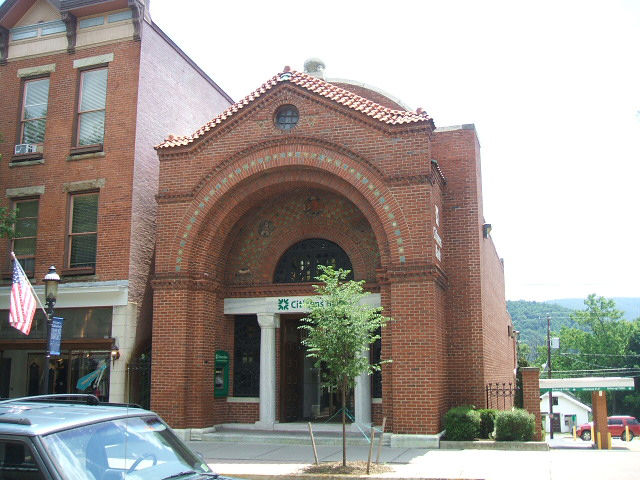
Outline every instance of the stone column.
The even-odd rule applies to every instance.
[[[354,391],[355,410],[354,414],[355,420],[353,428],[358,431],[358,426],[362,427],[364,426],[369,427],[372,421],[371,404],[371,376],[366,373],[363,373],[356,378],[356,383]],[[369,358],[369,352],[368,350],[361,355]]]
[[[276,421],[276,330],[280,325],[280,319],[278,314],[268,313],[258,313],[257,317],[261,332],[260,357],[260,383],[259,387],[260,399],[260,419],[256,424],[257,428],[272,430]]]

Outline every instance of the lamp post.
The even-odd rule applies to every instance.
[[[547,317],[547,359],[548,373],[548,377],[550,380],[552,376],[551,363],[551,355],[550,318],[550,314]],[[550,439],[553,439],[553,401],[552,390],[549,390],[548,394],[549,396],[549,410],[550,432]]]
[[[51,353],[50,346],[54,312],[54,307],[57,299],[58,291],[58,286],[61,280],[59,275],[57,274],[55,266],[51,265],[48,272],[45,276],[43,280],[45,287],[45,296],[48,309],[47,313],[48,315],[47,322],[46,337],[44,371],[44,380],[43,384],[44,394],[47,395],[49,388],[49,364]]]

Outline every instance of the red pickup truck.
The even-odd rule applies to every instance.
[[[629,434],[629,440],[632,440],[636,436],[640,436],[640,424],[636,418],[629,416],[612,416],[607,418],[608,430],[612,437],[619,437],[623,440],[626,440],[626,431],[625,427],[628,426]],[[575,434],[580,437],[585,441],[592,441],[591,432],[592,422],[578,426]]]

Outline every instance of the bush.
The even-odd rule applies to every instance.
[[[451,409],[444,415],[444,425],[446,432],[445,436],[447,440],[458,441],[466,441],[473,440],[478,437],[480,430],[480,425],[481,421],[479,412],[475,410],[473,406],[459,406]]]
[[[491,438],[495,428],[495,419],[498,411],[494,409],[483,409],[478,411],[480,415],[480,421],[479,438],[486,439]]]
[[[535,416],[522,409],[515,409],[511,411],[502,411],[498,412],[495,421],[496,441],[529,441],[533,440],[535,427]]]

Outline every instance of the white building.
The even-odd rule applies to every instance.
[[[588,422],[591,408],[581,402],[575,397],[569,394],[555,390],[552,395],[553,407],[554,416],[559,417],[560,425],[560,432],[571,432],[573,426],[578,426]],[[546,432],[550,432],[549,415],[549,401],[548,392],[540,396],[540,409],[541,413],[545,418],[545,428]]]

